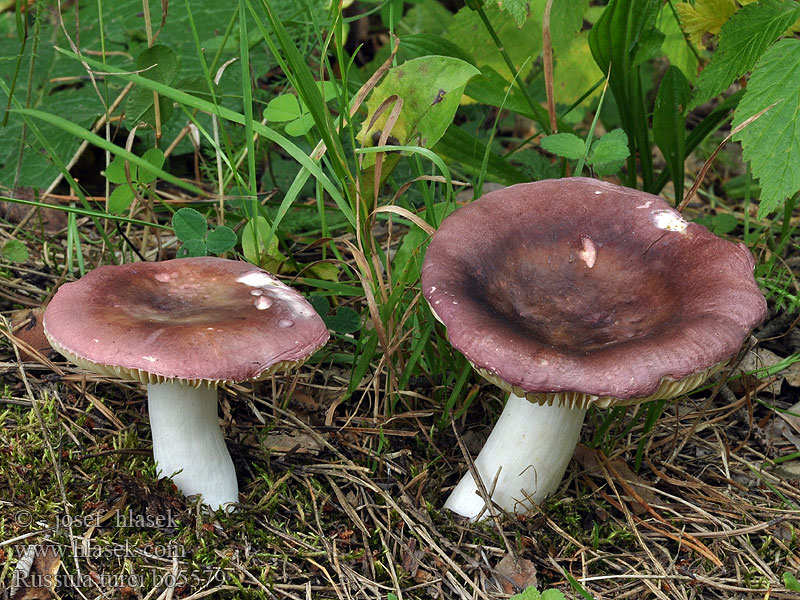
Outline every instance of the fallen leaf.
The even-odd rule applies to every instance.
[[[45,356],[50,355],[53,351],[44,333],[42,322],[42,317],[44,313],[44,307],[19,310],[12,312],[10,321],[12,334]],[[21,346],[19,346],[20,359],[23,361],[35,360],[35,357],[28,352]]]
[[[504,593],[509,594],[521,591],[532,586],[537,587],[537,572],[535,566],[530,560],[524,559],[519,559],[510,554],[506,555],[495,567],[495,572],[497,576]]]
[[[61,564],[58,554],[54,546],[35,546],[30,546],[20,559],[12,576],[12,586],[9,600],[48,600],[55,597],[53,592],[56,580],[55,576]]]
[[[268,434],[265,442],[266,448],[272,452],[286,453],[291,452],[299,454],[304,454],[308,453],[315,454],[319,452],[322,448],[322,444],[314,437],[307,433],[298,431],[287,434],[283,433],[274,433]]]

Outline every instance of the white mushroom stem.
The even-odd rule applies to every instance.
[[[238,502],[238,485],[233,464],[219,426],[216,388],[203,386],[195,388],[176,383],[148,384],[148,406],[152,433],[154,458],[157,464],[159,476],[170,477],[181,492],[186,496],[201,494],[205,503],[215,509],[219,507],[226,508],[226,504]]]
[[[586,410],[582,408],[566,408],[554,405],[538,405],[511,393],[500,417],[474,463],[479,476],[494,502],[508,512],[525,513],[556,490],[563,477],[578,441]],[[445,502],[444,507],[473,520],[483,511],[481,518],[489,516],[472,475],[468,471]]]

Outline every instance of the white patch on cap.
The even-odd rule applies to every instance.
[[[603,192],[598,190],[593,193],[597,195],[603,194],[601,193]]]
[[[652,204],[652,200],[648,200],[647,202],[642,205],[636,206],[637,209],[645,209],[649,208]]]
[[[152,356],[141,356],[142,359],[152,363],[157,362],[157,358]]]
[[[680,214],[674,211],[668,210],[660,210],[654,212],[651,217],[653,222],[656,227],[667,231],[681,232],[685,231],[688,226],[688,222],[682,218]]]
[[[160,282],[167,283],[171,282],[177,279],[178,275],[179,274],[175,271],[171,272],[164,272],[155,274],[155,279]]]
[[[432,294],[436,291],[437,287],[435,286],[431,286],[429,293]]]
[[[301,296],[279,280],[264,271],[254,271],[238,277],[236,281],[257,289],[251,290],[251,294],[256,296],[254,304],[259,311],[270,307],[274,302],[261,294],[265,293],[273,299],[287,306],[294,317],[305,318],[312,317],[315,313]],[[261,291],[259,294],[253,293]]]
[[[586,263],[587,267],[591,269],[595,264],[597,256],[597,249],[592,239],[588,236],[582,236],[582,248],[578,253],[578,257]]]

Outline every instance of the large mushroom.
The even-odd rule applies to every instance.
[[[220,430],[217,412],[217,384],[264,379],[279,370],[301,364],[330,338],[326,326],[311,305],[299,294],[268,273],[248,263],[209,257],[99,267],[75,282],[61,286],[49,304],[44,315],[44,329],[52,347],[78,366],[101,374],[146,383],[154,455],[160,475],[171,478],[184,495],[202,494],[205,503],[216,509],[238,501],[238,486],[234,467]]]
[[[573,454],[587,407],[638,403],[685,394],[722,369],[737,353],[750,331],[764,319],[767,305],[753,277],[754,260],[745,246],[725,241],[699,225],[687,222],[660,197],[589,178],[570,178],[517,185],[488,194],[448,216],[430,242],[421,273],[423,293],[437,318],[446,326],[450,343],[467,357],[479,373],[511,394],[499,419],[474,464],[495,503],[508,512],[525,512],[555,491]],[[472,476],[467,472],[444,505],[465,517],[476,518],[486,509]]]

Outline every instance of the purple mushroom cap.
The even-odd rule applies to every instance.
[[[422,270],[423,293],[437,317],[447,326],[449,339],[486,377],[530,398],[550,394],[580,394],[582,402],[627,403],[667,396],[660,392],[672,382],[693,381],[695,385],[736,354],[751,331],[766,316],[766,303],[753,277],[754,259],[746,247],[717,237],[701,225],[687,222],[658,196],[587,178],[569,178],[516,185],[488,194],[448,216],[430,242]]]
[[[243,381],[263,378],[278,370],[303,362],[328,341],[329,333],[321,318],[303,297],[268,273],[248,263],[210,257],[203,257],[99,267],[75,282],[61,286],[49,304],[44,317],[45,332],[53,347],[73,362],[88,369],[146,383],[156,383],[178,380],[194,385]]]

